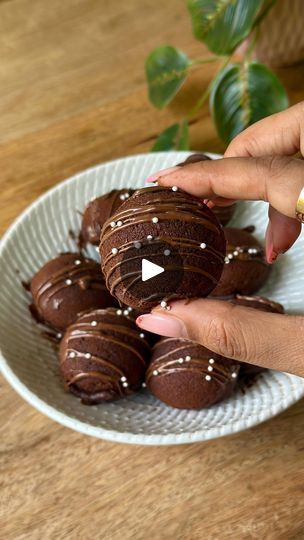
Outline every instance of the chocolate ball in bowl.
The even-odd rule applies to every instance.
[[[105,285],[104,279],[100,269],[100,265],[93,260],[76,253],[66,253],[58,256],[45,264],[33,277],[30,284],[30,290],[33,300],[32,309],[40,322],[45,323],[55,329],[62,330],[75,321],[80,312],[93,308],[103,308],[116,305],[116,301],[110,294]]]
[[[115,189],[105,194],[90,201],[86,207],[83,213],[80,237],[81,243],[84,244],[89,243],[98,246],[100,241],[100,235],[101,229],[105,222],[121,205],[121,204],[131,196],[134,190],[125,188],[119,190]]]
[[[214,353],[197,343],[181,338],[164,338],[153,347],[152,358],[146,374],[146,384],[150,392],[157,398],[171,407],[183,409],[200,409],[214,404],[230,396],[235,387],[239,371],[239,364]]]
[[[146,369],[150,354],[150,347],[143,332],[137,328],[133,320],[128,314],[124,315],[121,309],[110,308],[103,310],[92,310],[80,316],[75,323],[68,328],[61,342],[59,353],[61,373],[68,390],[75,395],[81,398],[82,402],[86,404],[94,404],[106,401],[114,400],[125,397],[140,389],[144,380]]]
[[[238,294],[249,295],[255,292],[264,285],[270,273],[271,266],[266,262],[265,257],[264,248],[256,238],[245,229],[231,228],[228,227],[224,229],[227,244],[227,248],[223,272],[220,280],[217,286],[211,293],[212,296],[226,296]]]
[[[121,303],[146,312],[159,303],[164,307],[167,301],[173,298],[189,298],[195,296],[207,296],[218,283],[223,269],[225,249],[225,240],[223,230],[216,217],[203,202],[176,188],[168,188],[156,186],[137,190],[104,225],[101,235],[100,253],[103,263],[102,267],[108,289]],[[143,259],[163,268],[163,272],[148,280],[142,280],[142,271]]]

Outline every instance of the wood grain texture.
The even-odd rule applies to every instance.
[[[304,406],[302,401],[275,419],[243,433],[207,443],[173,447],[147,447],[118,445],[89,438],[59,426],[30,407],[1,379],[0,425],[1,539],[72,539],[137,540],[298,539],[304,539]],[[192,38],[189,19],[183,0],[129,0],[123,3],[104,0],[1,0],[0,5],[0,113],[1,117],[0,138],[0,233],[4,231],[17,215],[35,198],[59,181],[82,169],[108,159],[149,150],[158,132],[189,109],[213,75],[216,66],[212,64],[195,71],[174,103],[165,111],[158,113],[148,104],[143,69],[144,58],[152,48],[163,43],[171,43],[186,50],[189,55],[206,56],[206,49]],[[221,152],[224,147],[217,137],[206,106],[200,111],[191,128],[191,148]],[[304,74],[303,65],[278,72],[288,89],[291,103],[304,98]]]

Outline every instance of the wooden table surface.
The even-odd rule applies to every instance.
[[[0,425],[1,484],[0,537],[7,539],[82,539],[101,538],[105,540],[170,539],[195,540],[208,539],[304,539],[304,401],[300,402],[273,420],[242,433],[206,443],[172,447],[147,447],[120,445],[93,439],[61,427],[29,406],[1,378]],[[1,0],[0,5],[0,165],[0,233],[4,232],[20,212],[39,195],[61,180],[80,170],[111,158],[148,151],[158,132],[185,112],[200,94],[214,72],[215,66],[211,64],[196,71],[169,109],[159,113],[148,104],[143,67],[145,57],[152,48],[164,43],[171,43],[186,50],[189,55],[204,56],[206,49],[192,37],[189,19],[183,0],[130,0],[123,2],[98,0]],[[222,152],[224,147],[217,137],[206,106],[200,111],[191,128],[191,148]],[[288,89],[291,103],[304,98],[304,65],[280,70],[280,75]]]

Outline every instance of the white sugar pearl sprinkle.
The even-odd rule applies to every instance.
[[[124,387],[128,387],[128,383],[127,382],[123,382],[122,385]]]
[[[77,259],[74,261],[75,266],[76,265],[80,265],[81,264],[81,260]]]
[[[124,194],[125,198],[126,199],[130,197],[130,196],[129,192],[127,192]]]
[[[229,264],[230,261],[229,261],[228,257],[225,257],[224,262],[225,260],[225,264]]]
[[[153,373],[154,376],[157,376],[159,374],[158,370],[154,370]]]
[[[187,355],[185,358],[186,362],[192,361],[191,360],[191,356]]]
[[[111,224],[110,224],[113,229],[116,225],[116,222],[114,221],[112,221]]]
[[[152,222],[156,224],[156,222],[157,224],[159,220],[158,217],[153,217],[152,220]]]
[[[140,333],[139,336],[140,338],[144,339],[145,338],[145,334],[144,333]]]
[[[118,221],[117,224],[118,228],[119,227],[123,225],[123,222],[122,221]]]
[[[120,378],[121,382],[126,382],[127,380],[128,379],[124,376],[123,376]]]
[[[233,254],[236,258],[239,254],[239,252],[238,251],[234,251]]]
[[[167,303],[164,299],[163,301],[161,301],[160,305],[162,308],[166,308],[167,307]]]
[[[152,235],[148,235],[147,238],[147,240],[152,240],[153,238],[153,236]]]
[[[69,286],[72,285],[72,280],[70,279],[66,279],[65,282],[65,284]]]
[[[136,249],[140,249],[142,245],[140,242],[136,241],[135,243],[134,241],[134,246]]]
[[[57,333],[56,335],[57,339],[61,339],[62,337],[62,333]]]
[[[205,249],[207,247],[206,244],[207,243],[201,243],[200,246],[201,249]]]
[[[233,254],[229,253],[228,256],[227,256],[229,260],[233,259]]]
[[[129,312],[126,308],[123,312],[123,315],[128,316],[129,314]]]
[[[73,352],[70,352],[68,356],[71,358],[75,358],[76,357],[76,353],[72,351]]]
[[[146,388],[146,384],[144,381],[142,384],[142,388]]]
[[[178,187],[176,186],[172,186],[172,190],[173,192],[177,192],[178,191]]]
[[[211,376],[210,375],[206,375],[205,378],[206,381],[211,381]]]
[[[89,353],[85,353],[85,357],[86,359],[90,359],[91,358],[91,354]]]
[[[213,371],[213,367],[211,366],[212,365],[208,366],[208,371],[211,372]]]
[[[164,255],[167,256],[168,256],[172,253],[171,252],[169,249],[165,249],[164,251]]]
[[[183,358],[179,358],[178,361],[181,365],[184,361],[184,359]]]
[[[118,249],[114,247],[114,249],[113,247],[111,251],[113,255],[116,255],[118,253]]]
[[[92,327],[96,327],[97,326],[97,322],[98,321],[95,320],[91,321],[91,325]]]
[[[233,378],[237,378],[237,373],[235,372],[233,373],[232,373],[231,377]]]
[[[131,307],[129,307],[127,308],[129,312],[132,312],[133,310],[133,308]]]
[[[119,309],[116,311],[117,316],[118,315],[122,315],[123,311]]]
[[[214,364],[215,362],[216,361],[212,358],[209,359],[209,364]]]

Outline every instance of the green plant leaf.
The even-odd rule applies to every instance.
[[[157,151],[180,150],[188,150],[189,138],[189,130],[187,121],[185,119],[179,123],[174,124],[164,130],[158,137],[155,143],[152,148],[152,151],[157,152]]]
[[[250,125],[267,116],[280,111],[288,107],[288,98],[285,89],[280,81],[274,73],[264,65],[256,62],[242,64],[238,63],[228,65],[217,77],[214,82],[210,98],[210,106],[215,124],[220,137],[227,143],[231,141],[236,135]]]
[[[249,34],[255,22],[255,20],[264,4],[265,0],[188,0],[188,7],[192,20],[193,33],[197,39],[204,42],[210,50],[219,55],[230,55],[235,49]]]
[[[148,84],[149,94],[149,98],[153,105],[160,109],[166,106],[173,98],[178,91],[185,79],[190,62],[186,54],[174,47],[170,46],[162,46],[154,50],[148,57],[145,64],[146,76]]]

